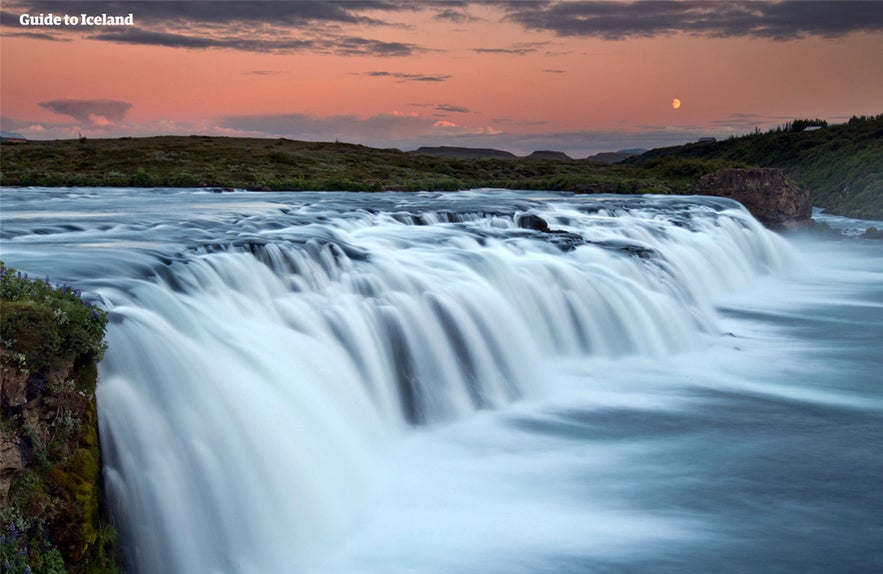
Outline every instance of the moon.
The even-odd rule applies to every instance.
[[[675,98],[674,100],[673,98],[672,105],[673,109],[677,109],[681,106],[681,102],[679,99]]]

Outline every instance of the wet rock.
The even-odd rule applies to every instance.
[[[883,230],[880,230],[875,227],[868,227],[865,231],[860,237],[864,239],[868,239],[883,240]]]
[[[546,221],[542,218],[533,214],[524,214],[516,218],[516,223],[520,228],[538,231],[546,233],[550,233],[551,231]]]
[[[698,181],[695,190],[697,194],[731,198],[739,202],[759,221],[768,228],[781,231],[804,228],[811,221],[812,205],[808,191],[796,189],[788,183],[782,170],[773,168],[755,168],[753,169],[726,169],[707,174]]]

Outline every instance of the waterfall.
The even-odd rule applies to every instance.
[[[665,357],[704,348],[722,333],[713,303],[721,295],[744,288],[763,275],[781,273],[793,263],[786,241],[764,229],[737,204],[723,199],[658,197],[622,198],[475,191],[456,194],[260,195],[260,201],[223,204],[204,194],[186,197],[201,209],[182,209],[171,214],[130,205],[132,215],[86,230],[83,244],[97,250],[93,289],[110,313],[109,349],[101,365],[99,403],[106,483],[130,563],[137,572],[296,572],[354,529],[372,463],[390,439],[420,427],[444,424],[545,393],[548,362],[561,358]],[[544,219],[549,230],[524,229],[521,218],[528,214]]]

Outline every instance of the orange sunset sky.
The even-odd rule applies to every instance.
[[[3,132],[36,139],[186,134],[274,137],[322,141],[336,140],[408,150],[424,145],[492,147],[525,154],[538,149],[562,150],[576,158],[600,151],[679,144],[704,136],[726,137],[777,126],[798,117],[843,122],[853,115],[883,114],[883,2],[557,2],[407,2],[387,0],[357,2],[121,1],[51,1],[3,0],[0,18],[0,112]],[[133,25],[22,25],[22,16],[133,15]]]

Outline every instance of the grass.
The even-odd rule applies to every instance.
[[[661,179],[653,171],[627,166],[609,166],[585,160],[507,159],[455,159],[410,154],[394,149],[376,149],[354,144],[305,142],[282,139],[233,138],[193,136],[163,136],[146,138],[67,140],[2,145],[0,184],[7,186],[122,186],[145,187],[206,187],[303,191],[455,190],[482,187],[567,190],[641,191],[672,192],[672,182]]]
[[[696,143],[652,150],[640,156],[627,160],[628,164],[659,170],[672,165],[683,165],[692,161],[736,162],[764,167],[776,167],[784,169],[789,177],[809,191],[814,205],[826,208],[829,212],[865,219],[883,219],[883,114],[869,117],[854,117],[846,123],[829,126],[810,132],[781,128],[764,133],[758,133],[715,143]]]
[[[691,193],[699,176],[720,168],[757,166],[782,168],[795,183],[809,191],[814,204],[835,213],[862,218],[883,219],[883,115],[857,118],[810,132],[795,130],[800,124],[714,143],[697,143],[653,150],[619,164],[609,165],[586,160],[522,158],[464,159],[411,154],[395,149],[377,149],[354,144],[271,139],[194,136],[73,140],[1,144],[0,186],[59,186],[208,187],[274,191],[313,191],[452,190],[486,187],[539,190],[559,190],[589,193]]]

